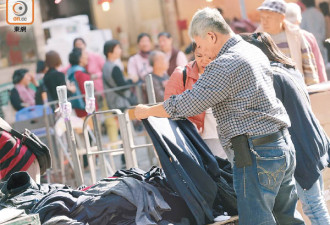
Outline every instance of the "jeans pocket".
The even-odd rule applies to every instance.
[[[280,185],[281,184],[285,174],[287,165],[286,160],[286,156],[284,152],[282,155],[278,156],[258,156],[256,157],[257,169],[258,178],[260,185],[272,191],[275,191]]]

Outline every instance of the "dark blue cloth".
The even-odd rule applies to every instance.
[[[64,185],[58,184],[48,185],[44,184],[41,186],[35,183],[29,175],[25,172],[18,172],[11,175],[8,181],[0,183],[0,209],[10,207],[15,207],[21,209],[25,209],[27,213],[38,213],[42,223],[51,224],[70,224],[74,225],[83,224],[97,225],[108,224],[128,225],[129,224],[166,224],[170,223],[179,224],[192,224],[193,219],[184,201],[168,187],[165,175],[160,168],[153,167],[150,171],[146,172],[136,169],[132,169],[126,172],[120,171],[116,173],[121,178],[107,178],[103,179],[85,191],[74,190]],[[151,221],[147,223],[135,220],[138,215],[141,218],[147,218]],[[141,196],[136,201],[132,201],[132,197]],[[140,214],[136,213],[140,208]],[[171,208],[166,205],[169,204]]]
[[[218,189],[216,181],[216,177],[220,177],[221,171],[215,158],[201,138],[194,126],[187,120],[178,120],[174,121],[169,119],[161,118],[149,117],[148,120],[143,120],[143,123],[153,142],[169,184],[185,201],[195,219],[195,224],[205,224],[213,221],[213,216],[212,212],[214,202],[218,193]]]
[[[274,71],[274,86],[277,98],[282,102],[291,120],[291,126],[289,130],[296,152],[296,163],[295,178],[302,188],[309,189],[318,179],[321,173],[321,171],[327,164],[329,145],[329,141],[322,127],[312,111],[309,101],[308,93],[301,75],[297,70],[286,68],[280,64],[276,63],[272,63],[272,68],[280,68],[280,70],[285,72]]]
[[[27,172],[21,171],[12,174],[6,182],[0,183],[0,190],[1,188],[0,197],[0,209],[8,207],[14,207],[20,209],[24,209],[28,214],[33,206],[46,195],[49,194],[54,193],[61,189],[68,189],[68,186],[60,184],[50,184],[52,185],[44,184],[40,185],[35,183],[35,181],[31,178]]]

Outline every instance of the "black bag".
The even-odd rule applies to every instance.
[[[29,150],[33,152],[33,154],[37,157],[40,167],[40,173],[43,174],[45,173],[47,169],[51,167],[51,160],[50,151],[48,147],[34,134],[29,130],[25,129],[24,133],[22,134],[15,130],[11,128],[12,129],[7,129],[0,127],[0,129],[5,131],[9,133],[15,137],[21,140],[21,143],[25,145]]]

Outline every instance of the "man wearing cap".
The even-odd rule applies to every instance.
[[[306,85],[311,85],[319,82],[317,70],[314,56],[307,41],[304,37],[300,31],[299,27],[285,21],[286,3],[284,0],[265,0],[259,8],[260,14],[261,26],[257,29],[258,33],[263,31],[269,33],[274,41],[284,54],[289,57],[292,58],[296,65],[296,69],[297,69],[303,74]]]
[[[173,95],[163,103],[153,106],[138,105],[135,110],[136,119],[144,119],[150,116],[178,118],[193,116],[199,114],[211,107],[217,124],[219,138],[224,148],[234,152],[233,181],[235,191],[237,195],[237,202],[240,224],[247,225],[269,225],[282,224],[299,225],[304,224],[300,215],[296,210],[297,196],[293,175],[295,166],[295,151],[288,133],[287,128],[290,124],[289,118],[283,106],[276,97],[273,85],[273,77],[268,58],[257,48],[243,41],[241,37],[235,34],[216,9],[205,8],[195,13],[189,28],[189,35],[206,57],[214,59],[205,69],[204,73],[200,77],[191,90],[187,90],[179,95]]]
[[[320,83],[328,81],[327,76],[323,57],[320,50],[318,43],[314,35],[311,33],[303,29],[300,29],[301,32],[307,40],[315,58],[315,60],[317,68],[319,80]],[[301,9],[299,5],[295,3],[287,3],[286,11],[286,15],[285,16],[286,20],[298,26],[300,26],[302,20]]]

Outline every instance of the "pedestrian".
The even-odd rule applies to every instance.
[[[142,33],[138,35],[137,39],[138,49],[139,49],[138,53],[130,57],[128,61],[127,68],[128,76],[134,83],[143,82],[146,75],[152,72],[152,68],[149,63],[149,55],[152,49],[152,43],[150,35],[147,33]]]
[[[166,74],[171,75],[176,67],[179,66],[185,66],[188,62],[186,57],[184,53],[181,51],[173,47],[173,39],[170,33],[166,32],[162,32],[158,34],[158,41],[161,52],[162,50],[166,55],[166,59],[168,60],[169,66],[169,67]]]
[[[58,100],[57,92],[56,87],[59,86],[63,85],[67,85],[68,93],[69,98],[71,96],[76,92],[76,88],[74,84],[66,82],[65,75],[61,72],[58,71],[59,67],[61,66],[62,62],[59,55],[56,51],[50,51],[46,53],[45,65],[49,68],[45,75],[44,74],[43,82],[47,90],[47,97],[48,101],[53,101]]]
[[[192,89],[192,86],[196,83],[199,78],[204,72],[205,68],[213,59],[206,56],[200,49],[196,49],[196,44],[192,42],[192,51],[194,55],[194,60],[190,62],[184,67],[177,67],[172,74],[165,88],[165,93],[164,100],[167,100],[170,96],[179,94],[183,93],[186,89]],[[227,151],[225,152],[219,140],[217,133],[216,124],[216,120],[212,113],[212,109],[210,108],[198,115],[188,118],[196,127],[204,141],[210,149],[213,154],[221,158],[226,159],[228,158],[231,163],[233,163],[233,155],[231,151]]]
[[[87,47],[86,43],[84,39],[80,37],[74,39],[73,44],[73,48],[79,48],[86,52],[88,58],[87,60],[87,64],[85,67],[86,73],[90,74],[91,78],[94,82],[94,86],[96,91],[103,92],[102,71],[103,66],[105,62],[105,59],[99,54],[89,51],[87,51],[86,47]],[[101,103],[101,99],[98,99],[98,102]]]
[[[71,83],[75,85],[76,89],[76,92],[72,95],[75,96],[80,96],[78,99],[71,100],[72,106],[72,107],[75,111],[76,115],[81,118],[87,117],[87,113],[85,109],[85,101],[83,96],[85,93],[84,82],[92,79],[90,74],[87,73],[86,69],[85,69],[88,63],[88,53],[80,48],[74,48],[69,55],[69,61],[71,65],[67,73],[68,73],[68,79]],[[98,105],[96,101],[96,110],[98,106]]]
[[[120,42],[114,39],[113,40],[107,41],[104,45],[104,53],[107,59],[106,63],[104,65],[103,70],[103,74],[102,76],[105,89],[106,90],[123,86],[131,85],[133,82],[129,79],[125,79],[124,75],[122,71],[119,66],[115,64],[115,61],[121,57],[122,50],[120,46]],[[133,98],[133,94],[129,88],[124,89],[113,92],[109,92],[105,93],[107,105],[110,109],[119,109],[123,111],[132,105],[131,101]]]
[[[326,39],[329,39],[330,37],[330,17],[329,6],[328,2],[321,2],[319,5],[319,7],[323,15],[324,15],[326,28]],[[326,64],[328,64],[330,57],[330,46],[329,42],[325,42],[324,44],[326,49],[327,49],[328,61],[325,61]]]
[[[303,11],[302,16],[301,28],[310,32],[314,35],[317,41],[324,60],[325,60],[325,64],[327,61],[327,55],[326,50],[323,44],[326,38],[326,27],[325,18],[319,9],[317,9],[315,4],[315,0],[301,0],[302,3],[306,6],[306,10]]]
[[[139,119],[144,119],[150,116],[178,118],[193,116],[201,113],[211,107],[216,120],[220,139],[223,147],[234,152],[235,157],[233,170],[235,191],[237,195],[238,209],[240,224],[249,225],[265,224],[269,225],[282,224],[305,224],[296,209],[297,195],[293,175],[295,167],[295,152],[287,128],[290,124],[289,118],[282,104],[276,97],[272,79],[272,71],[267,57],[256,47],[242,40],[240,36],[234,34],[217,9],[205,8],[196,12],[190,24],[189,33],[190,37],[196,42],[197,48],[202,50],[207,57],[216,58],[206,67],[204,72],[191,90],[187,90],[179,95],[173,95],[163,103],[153,106],[138,105],[135,110],[135,116]]]
[[[169,65],[166,56],[163,52],[155,50],[151,52],[149,58],[149,62],[153,69],[152,73],[151,73],[155,92],[156,102],[161,102],[164,100],[164,96],[165,86],[168,81],[169,77],[167,73],[167,72]]]
[[[122,51],[119,40],[112,39],[104,43],[104,54],[106,58],[106,61],[103,67],[102,75],[104,90],[107,91],[110,89],[117,88],[123,86],[131,85],[132,81],[129,79],[125,79],[123,72],[119,66],[115,62],[121,58]],[[108,109],[119,109],[123,111],[133,104],[129,101],[133,97],[133,94],[129,88],[126,88],[121,90],[108,92],[105,93],[105,102],[104,106]],[[116,142],[118,139],[118,127],[116,118],[111,117],[107,116],[105,120],[105,124],[109,139],[112,142]],[[122,157],[122,163],[124,160]]]
[[[37,85],[38,85],[33,74],[26,69],[17,69],[16,71],[15,69],[13,76],[13,80],[14,88],[11,90],[10,95],[10,101],[15,110],[18,111],[26,107],[33,106],[35,105],[35,91],[30,88],[29,85],[32,81]]]
[[[274,72],[274,86],[277,98],[282,102],[291,120],[291,126],[289,130],[296,152],[296,167],[294,175],[296,180],[296,185],[299,198],[302,204],[303,211],[308,217],[313,225],[330,225],[330,219],[323,193],[323,186],[322,171],[327,165],[329,142],[327,136],[313,112],[310,103],[309,96],[300,73],[295,69],[294,64],[291,59],[282,54],[271,38],[267,33],[257,33],[249,35],[242,35],[243,39],[250,43],[255,45],[263,51],[270,61]]]
[[[320,49],[318,45],[318,43],[314,35],[306,30],[300,29],[300,31],[308,42],[315,59],[318,74],[319,82],[325,82],[328,80],[327,77],[325,66],[322,54],[321,55]],[[302,18],[300,6],[298,4],[294,3],[287,3],[286,12],[285,16],[286,20],[298,26],[300,26]]]
[[[261,26],[255,31],[260,32],[266,32],[271,35],[272,38],[283,53],[294,60],[296,67],[301,73],[304,76],[306,85],[311,85],[319,82],[316,66],[313,54],[310,49],[309,45],[307,41],[300,31],[299,27],[287,22],[285,19],[286,6],[286,2],[283,0],[265,0],[259,8],[260,14]]]

